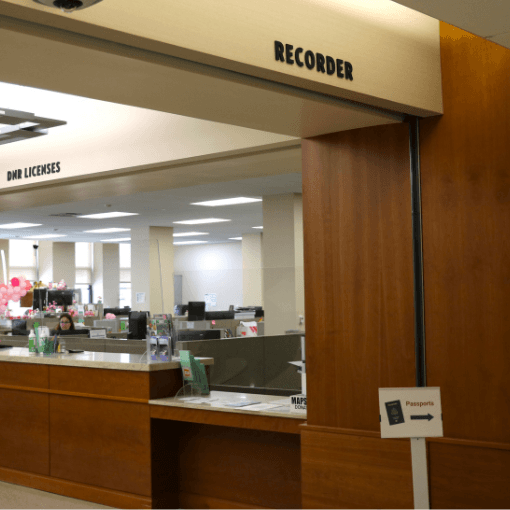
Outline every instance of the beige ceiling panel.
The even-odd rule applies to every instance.
[[[62,14],[58,10],[37,5],[31,0],[0,0],[0,13],[21,19],[189,60],[359,102],[393,110],[420,115],[442,114],[441,80],[439,42],[439,25],[437,21],[388,0],[374,0],[363,2],[356,0],[256,0],[224,0],[220,2],[151,0],[147,3],[136,0],[108,0],[71,16]],[[316,70],[275,60],[274,40],[337,59],[350,62],[353,67],[353,81]]]
[[[4,18],[0,22],[0,47],[9,49],[2,54],[2,65],[0,69],[0,81],[67,93],[117,103],[145,108],[297,137],[307,137],[333,132],[400,121],[398,117],[344,103],[336,99],[282,85],[269,83],[264,81],[162,55],[158,55],[142,50],[134,50],[122,45],[94,40],[84,36],[73,35],[54,29],[38,27],[30,23]]]

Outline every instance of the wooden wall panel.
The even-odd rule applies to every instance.
[[[360,129],[318,137],[302,141],[304,241],[307,376],[309,381],[308,424],[374,431],[379,430],[378,407],[378,387],[414,386],[414,339],[411,211],[410,199],[408,124]]]
[[[49,474],[49,396],[41,393],[0,389],[0,445],[0,466],[7,468],[45,475]],[[18,362],[11,365],[19,366]]]
[[[510,486],[509,482],[510,464],[510,450],[502,450],[498,449],[436,443],[428,443],[430,472],[430,494],[431,508],[510,508]]]
[[[410,444],[408,440],[392,440],[343,434],[336,432],[326,432],[305,427],[302,433],[301,449],[302,453],[302,478],[303,508],[413,508]]]
[[[150,459],[150,422],[149,405],[55,395],[50,395],[50,419],[51,433],[50,442],[50,475],[58,478],[150,497],[151,476]]]
[[[127,398],[144,399],[149,400],[150,394],[149,372],[124,371],[120,370],[100,369],[81,367],[59,366],[50,366],[50,389],[87,394],[106,395]]]
[[[421,149],[425,306],[428,385],[441,387],[445,437],[510,443],[509,367],[510,353],[510,118],[510,50],[442,23],[441,42],[444,106],[444,117],[421,120]]]
[[[0,362],[0,385],[4,385],[20,387],[31,387],[41,389],[45,389],[49,387],[49,366],[26,363],[4,362]]]
[[[185,424],[180,428],[179,441],[179,467],[181,475],[179,479],[180,509],[199,502],[201,508],[301,508],[301,485],[300,436],[263,431],[255,431],[209,425]]]

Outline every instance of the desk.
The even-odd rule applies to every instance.
[[[250,411],[249,407],[221,409],[164,398],[149,401],[150,406],[152,447],[151,456],[153,483],[153,505],[158,508],[301,508],[301,496],[300,425],[306,420],[304,416],[278,412]],[[282,397],[212,391],[211,398],[236,400],[243,396],[251,400],[269,403],[282,400]]]
[[[151,447],[151,425],[149,400],[171,396],[183,385],[179,361],[147,364],[141,355],[87,352],[80,354],[64,354],[48,357],[30,355],[25,347],[0,350],[0,480],[120,508],[152,508]],[[199,360],[208,366],[214,361],[210,358]]]

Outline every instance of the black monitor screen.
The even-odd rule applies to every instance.
[[[147,322],[147,312],[129,312],[129,326],[128,339],[139,339],[141,340],[146,338]]]
[[[235,312],[233,311],[213,311],[209,312],[205,312],[205,320],[221,320],[234,319],[235,317]]]
[[[74,293],[72,289],[68,290],[48,290],[48,303],[56,302],[56,306],[67,307],[73,304]]]
[[[40,289],[34,289],[33,302],[33,306],[32,306],[34,310],[37,309],[41,311],[47,306],[47,295],[48,289],[44,288]]]
[[[221,339],[221,329],[212,329],[210,330],[199,330],[179,331],[177,341],[203,340]]]
[[[205,320],[205,302],[188,302],[188,321],[196,321]]]

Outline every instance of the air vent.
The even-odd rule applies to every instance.
[[[58,213],[56,214],[52,214],[48,216],[53,217],[61,217],[70,218],[75,217],[79,215],[79,213]]]

